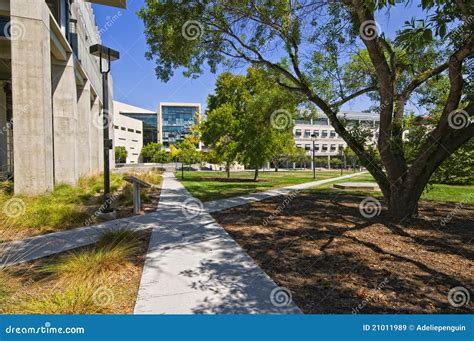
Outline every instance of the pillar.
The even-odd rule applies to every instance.
[[[20,33],[11,40],[12,98],[14,129],[13,139],[14,147],[14,189],[16,193],[33,194],[53,190],[53,142],[51,88],[51,56],[50,43],[49,10],[44,1],[30,0],[10,1],[11,26],[16,27]]]
[[[92,163],[91,140],[92,131],[91,128],[91,99],[90,82],[86,79],[84,86],[78,89],[77,93],[78,129],[76,150],[78,162],[78,172],[79,176],[84,176],[92,173]]]
[[[78,124],[77,113],[77,95],[73,57],[69,54],[67,62],[56,62],[52,65],[53,107],[54,150],[54,164],[55,184],[64,183],[74,185],[78,178],[79,174],[78,170],[77,139],[77,128]]]

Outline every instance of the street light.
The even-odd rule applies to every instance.
[[[339,148],[340,158],[341,163],[340,165],[341,173],[341,177],[343,174],[343,149],[341,148]]]
[[[100,71],[102,75],[103,105],[103,129],[104,151],[103,149],[104,157],[104,198],[103,213],[110,213],[114,210],[111,208],[110,189],[110,151],[113,147],[113,143],[109,136],[109,109],[108,86],[108,75],[111,69],[111,61],[119,60],[120,56],[119,52],[100,44],[95,44],[89,47],[90,54],[100,58]],[[103,59],[106,60],[107,68],[104,70]]]
[[[312,156],[313,174],[313,179],[316,179],[315,156],[315,149],[316,135],[314,132],[312,135],[311,133],[312,141]]]

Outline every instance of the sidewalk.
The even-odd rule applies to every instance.
[[[321,180],[285,187],[254,193],[247,195],[206,202],[204,203],[204,207],[207,212],[211,213],[239,206],[277,196],[286,195],[292,192],[305,189],[339,180],[351,178],[368,172],[365,171],[352,174]]]
[[[216,314],[245,314],[254,313],[265,314],[274,313],[279,314],[302,313],[288,296],[281,302],[281,290],[255,263],[232,238],[203,208],[201,202],[191,196],[179,181],[170,173],[165,173],[161,192],[159,208],[157,214],[160,228],[153,230],[135,308],[135,314],[197,314],[201,313]]]
[[[101,234],[107,231],[115,231],[125,229],[132,229],[136,230],[145,229],[156,227],[156,211],[147,215],[124,218],[85,227],[81,227],[27,238],[21,240],[0,244],[0,266],[7,266],[31,261],[40,258],[88,245],[94,243]]]

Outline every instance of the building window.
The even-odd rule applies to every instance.
[[[303,146],[300,144],[296,144],[297,149],[298,148],[301,148]]]
[[[114,124],[114,129],[117,129],[118,131],[119,127],[120,126],[115,125]]]
[[[125,141],[127,139],[123,138],[119,138],[119,140],[121,140]]]
[[[322,146],[322,150],[323,152],[327,152],[328,150],[328,145],[327,144],[323,144]]]
[[[126,128],[125,127],[121,127],[122,132],[123,131],[126,131]]]
[[[322,138],[327,138],[328,134],[327,130],[322,130]]]
[[[310,144],[305,144],[305,150],[311,150],[311,148]]]
[[[333,130],[330,131],[330,136],[331,138],[335,138],[336,136],[336,132]]]
[[[305,130],[304,135],[305,138],[309,138],[311,134],[311,131],[309,130]]]
[[[319,131],[320,130],[315,130],[313,131],[314,137],[319,137],[320,136]]]
[[[331,144],[330,149],[331,153],[332,152],[336,151],[336,145],[335,144]]]
[[[317,144],[315,146],[315,151],[319,151],[320,150],[320,146],[321,145]]]
[[[296,129],[295,136],[300,137],[301,137],[302,132],[301,129]]]
[[[313,125],[328,125],[328,120],[324,118],[321,118],[313,120]]]
[[[142,132],[138,130],[136,130],[137,135],[138,134],[141,134]]]
[[[344,145],[339,145],[339,151],[343,151],[344,149]]]

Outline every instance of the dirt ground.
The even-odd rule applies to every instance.
[[[346,194],[332,195],[303,191],[284,204],[285,197],[274,198],[217,213],[213,215],[279,286],[289,289],[296,304],[307,314],[334,313],[350,314],[354,313],[474,313],[474,305],[472,301],[456,308],[449,303],[448,294],[452,288],[463,287],[472,295],[474,288],[474,248],[472,242],[474,234],[474,205],[424,202],[420,204],[419,219],[401,224],[392,223],[385,212],[371,219],[364,219],[359,211],[359,204],[365,197]],[[456,303],[465,298],[457,294],[452,296]]]

